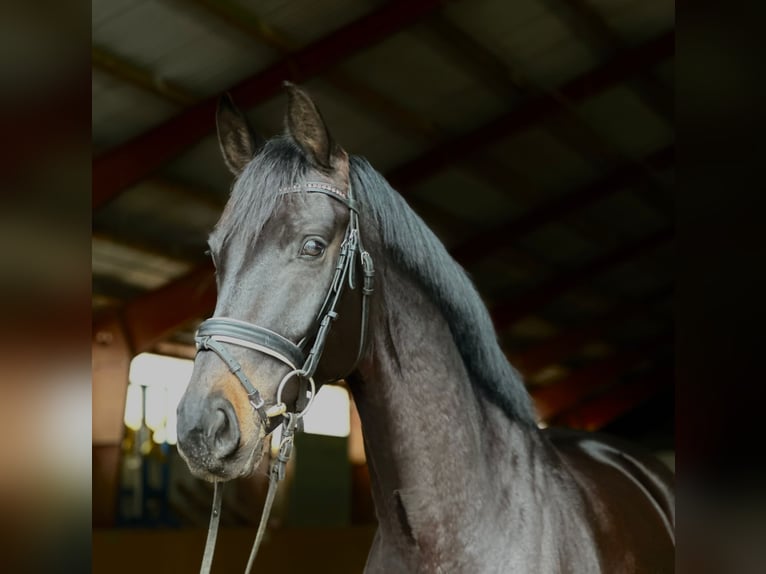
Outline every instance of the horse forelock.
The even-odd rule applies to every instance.
[[[229,200],[211,236],[212,241],[223,243],[235,233],[245,233],[250,238],[256,238],[261,232],[265,224],[273,215],[282,197],[279,190],[294,185],[304,179],[310,167],[309,161],[295,143],[288,136],[281,136],[269,140],[245,168],[233,184]]]

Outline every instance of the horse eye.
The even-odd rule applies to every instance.
[[[304,244],[301,250],[301,255],[313,257],[317,257],[323,254],[325,249],[324,244],[320,241],[316,239],[308,239]]]

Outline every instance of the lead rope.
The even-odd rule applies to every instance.
[[[294,413],[284,413],[285,420],[282,424],[282,433],[279,450],[275,461],[271,466],[268,492],[264,504],[259,525],[244,574],[250,574],[253,565],[265,533],[268,520],[275,498],[278,485],[285,477],[286,466],[292,454],[296,427],[299,417]],[[221,513],[223,484],[217,481],[214,484],[214,495],[212,513],[200,573],[209,574],[212,565]]]
[[[285,413],[286,420],[282,424],[282,435],[277,458],[270,471],[270,480],[269,487],[256,537],[251,551],[245,572],[245,574],[250,573],[265,532],[271,510],[276,493],[278,484],[284,479],[286,467],[292,453],[295,429],[298,421],[298,416],[294,413]]]
[[[207,537],[200,573],[203,574],[209,574],[212,563],[215,550],[216,542],[221,511],[222,501],[223,483],[216,481],[214,484],[214,492],[213,505]]]

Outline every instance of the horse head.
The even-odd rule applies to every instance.
[[[285,134],[267,141],[261,140],[227,95],[220,100],[217,113],[218,140],[225,162],[236,178],[227,204],[208,241],[215,267],[218,295],[214,316],[201,324],[196,337],[198,351],[191,380],[178,408],[178,447],[194,475],[218,482],[251,473],[262,457],[264,438],[288,416],[301,417],[321,384],[344,377],[354,368],[364,349],[365,318],[372,277],[371,260],[362,246],[356,200],[349,179],[349,156],[333,139],[317,107],[305,92],[287,83],[288,97]]]

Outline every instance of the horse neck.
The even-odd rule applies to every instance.
[[[439,536],[432,524],[451,524],[456,534],[462,525],[476,535],[487,505],[497,507],[499,495],[507,503],[526,488],[535,487],[528,478],[523,485],[512,485],[513,474],[538,479],[546,465],[535,446],[539,437],[536,431],[511,419],[472,385],[447,323],[442,314],[415,283],[394,270],[386,270],[379,308],[372,328],[371,356],[360,367],[361,379],[349,381],[361,417],[374,497],[381,529],[402,533],[421,549],[429,544],[423,537]],[[448,545],[452,542],[443,537],[432,544]],[[509,504],[519,510],[521,504]]]

